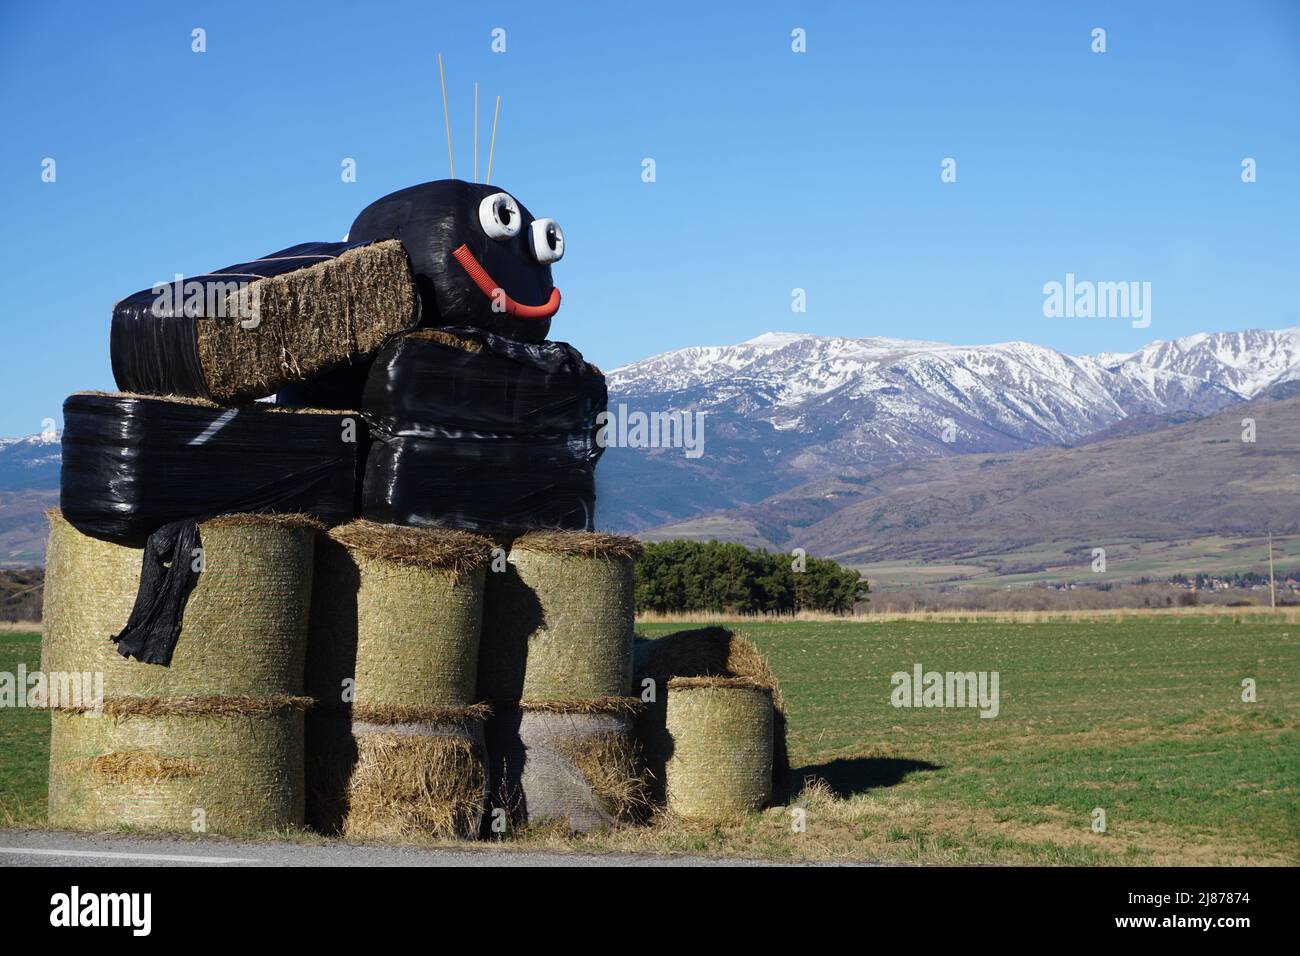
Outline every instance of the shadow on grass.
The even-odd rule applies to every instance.
[[[807,778],[823,779],[837,797],[843,799],[868,790],[896,785],[912,773],[940,769],[939,765],[924,761],[899,758],[878,758],[859,757],[855,758],[839,758],[825,763],[794,768],[791,775],[791,782],[797,790]]]

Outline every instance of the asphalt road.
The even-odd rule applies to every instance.
[[[351,845],[339,842],[311,845],[292,843],[246,842],[218,838],[194,839],[87,834],[52,831],[0,829],[0,867],[55,866],[147,867],[156,866],[337,866],[344,867],[433,866],[479,867],[515,866],[634,867],[641,866],[694,867],[771,865],[763,861],[670,855],[588,854],[510,850],[487,846],[432,848]]]

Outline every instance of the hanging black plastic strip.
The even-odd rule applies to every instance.
[[[112,637],[121,656],[147,663],[169,666],[180,633],[186,602],[199,574],[194,567],[200,546],[199,524],[191,519],[166,524],[150,535],[144,548],[139,586],[132,612],[122,632]]]
[[[366,425],[360,414],[287,411],[263,404],[229,408],[195,402],[116,394],[79,393],[65,400],[62,445],[61,508],[66,519],[82,532],[103,537],[139,539],[172,522],[238,512],[307,513],[333,524],[356,515],[359,473],[365,462]]]

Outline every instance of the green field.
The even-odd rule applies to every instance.
[[[791,758],[798,778],[821,779],[782,806],[719,827],[670,822],[579,839],[545,831],[529,834],[520,843],[586,849],[704,852],[773,857],[853,858],[931,862],[1255,864],[1300,863],[1300,624],[1283,616],[1203,614],[1028,622],[773,622],[736,625],[766,653],[788,701]],[[0,710],[0,820],[39,824],[44,801],[45,722],[38,713]],[[975,710],[893,708],[889,675],[917,664],[936,671],[998,671],[1001,713],[983,720]],[[37,645],[31,637],[0,633],[0,671],[37,662]],[[638,631],[653,638],[689,627],[680,624],[647,624]],[[1241,701],[1243,678],[1256,680],[1257,703]],[[1106,832],[1091,827],[1095,808],[1106,811]],[[805,829],[792,828],[795,806],[804,810]]]
[[[45,815],[48,751],[49,717],[46,713],[23,708],[0,708],[0,825],[25,824],[42,821]],[[30,671],[40,668],[40,638],[38,634],[7,632],[0,631],[0,673],[16,674],[20,663]]]

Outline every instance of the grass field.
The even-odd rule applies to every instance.
[[[736,626],[766,653],[788,699],[791,756],[798,777],[820,780],[782,806],[717,827],[670,821],[585,838],[543,829],[522,835],[517,844],[592,850],[680,851],[771,857],[967,863],[1300,864],[1300,627],[1294,617],[1198,613],[1055,619],[937,621],[745,622]],[[38,713],[0,710],[0,820],[39,825],[43,813],[46,722]],[[928,671],[997,671],[1000,676],[1000,714],[983,720],[974,709],[909,709],[890,706],[890,675],[919,663]],[[38,645],[31,636],[0,633],[0,671],[37,663]],[[681,623],[654,623],[637,628],[650,638],[685,629]],[[1243,678],[1256,680],[1257,703],[1241,701]],[[1106,812],[1106,832],[1091,829],[1096,808]],[[804,828],[791,826],[802,809]]]
[[[877,591],[958,582],[965,587],[999,588],[1049,582],[1100,583],[1130,583],[1143,578],[1165,581],[1177,573],[1193,576],[1198,572],[1229,575],[1268,567],[1267,539],[1208,536],[1170,541],[1146,541],[1135,539],[1105,540],[1068,543],[1048,543],[1004,553],[990,553],[963,563],[888,562],[853,564]],[[1278,536],[1274,540],[1274,557],[1278,573],[1300,566],[1300,536]],[[1099,573],[1092,572],[1092,547],[1106,547],[1107,571]]]

